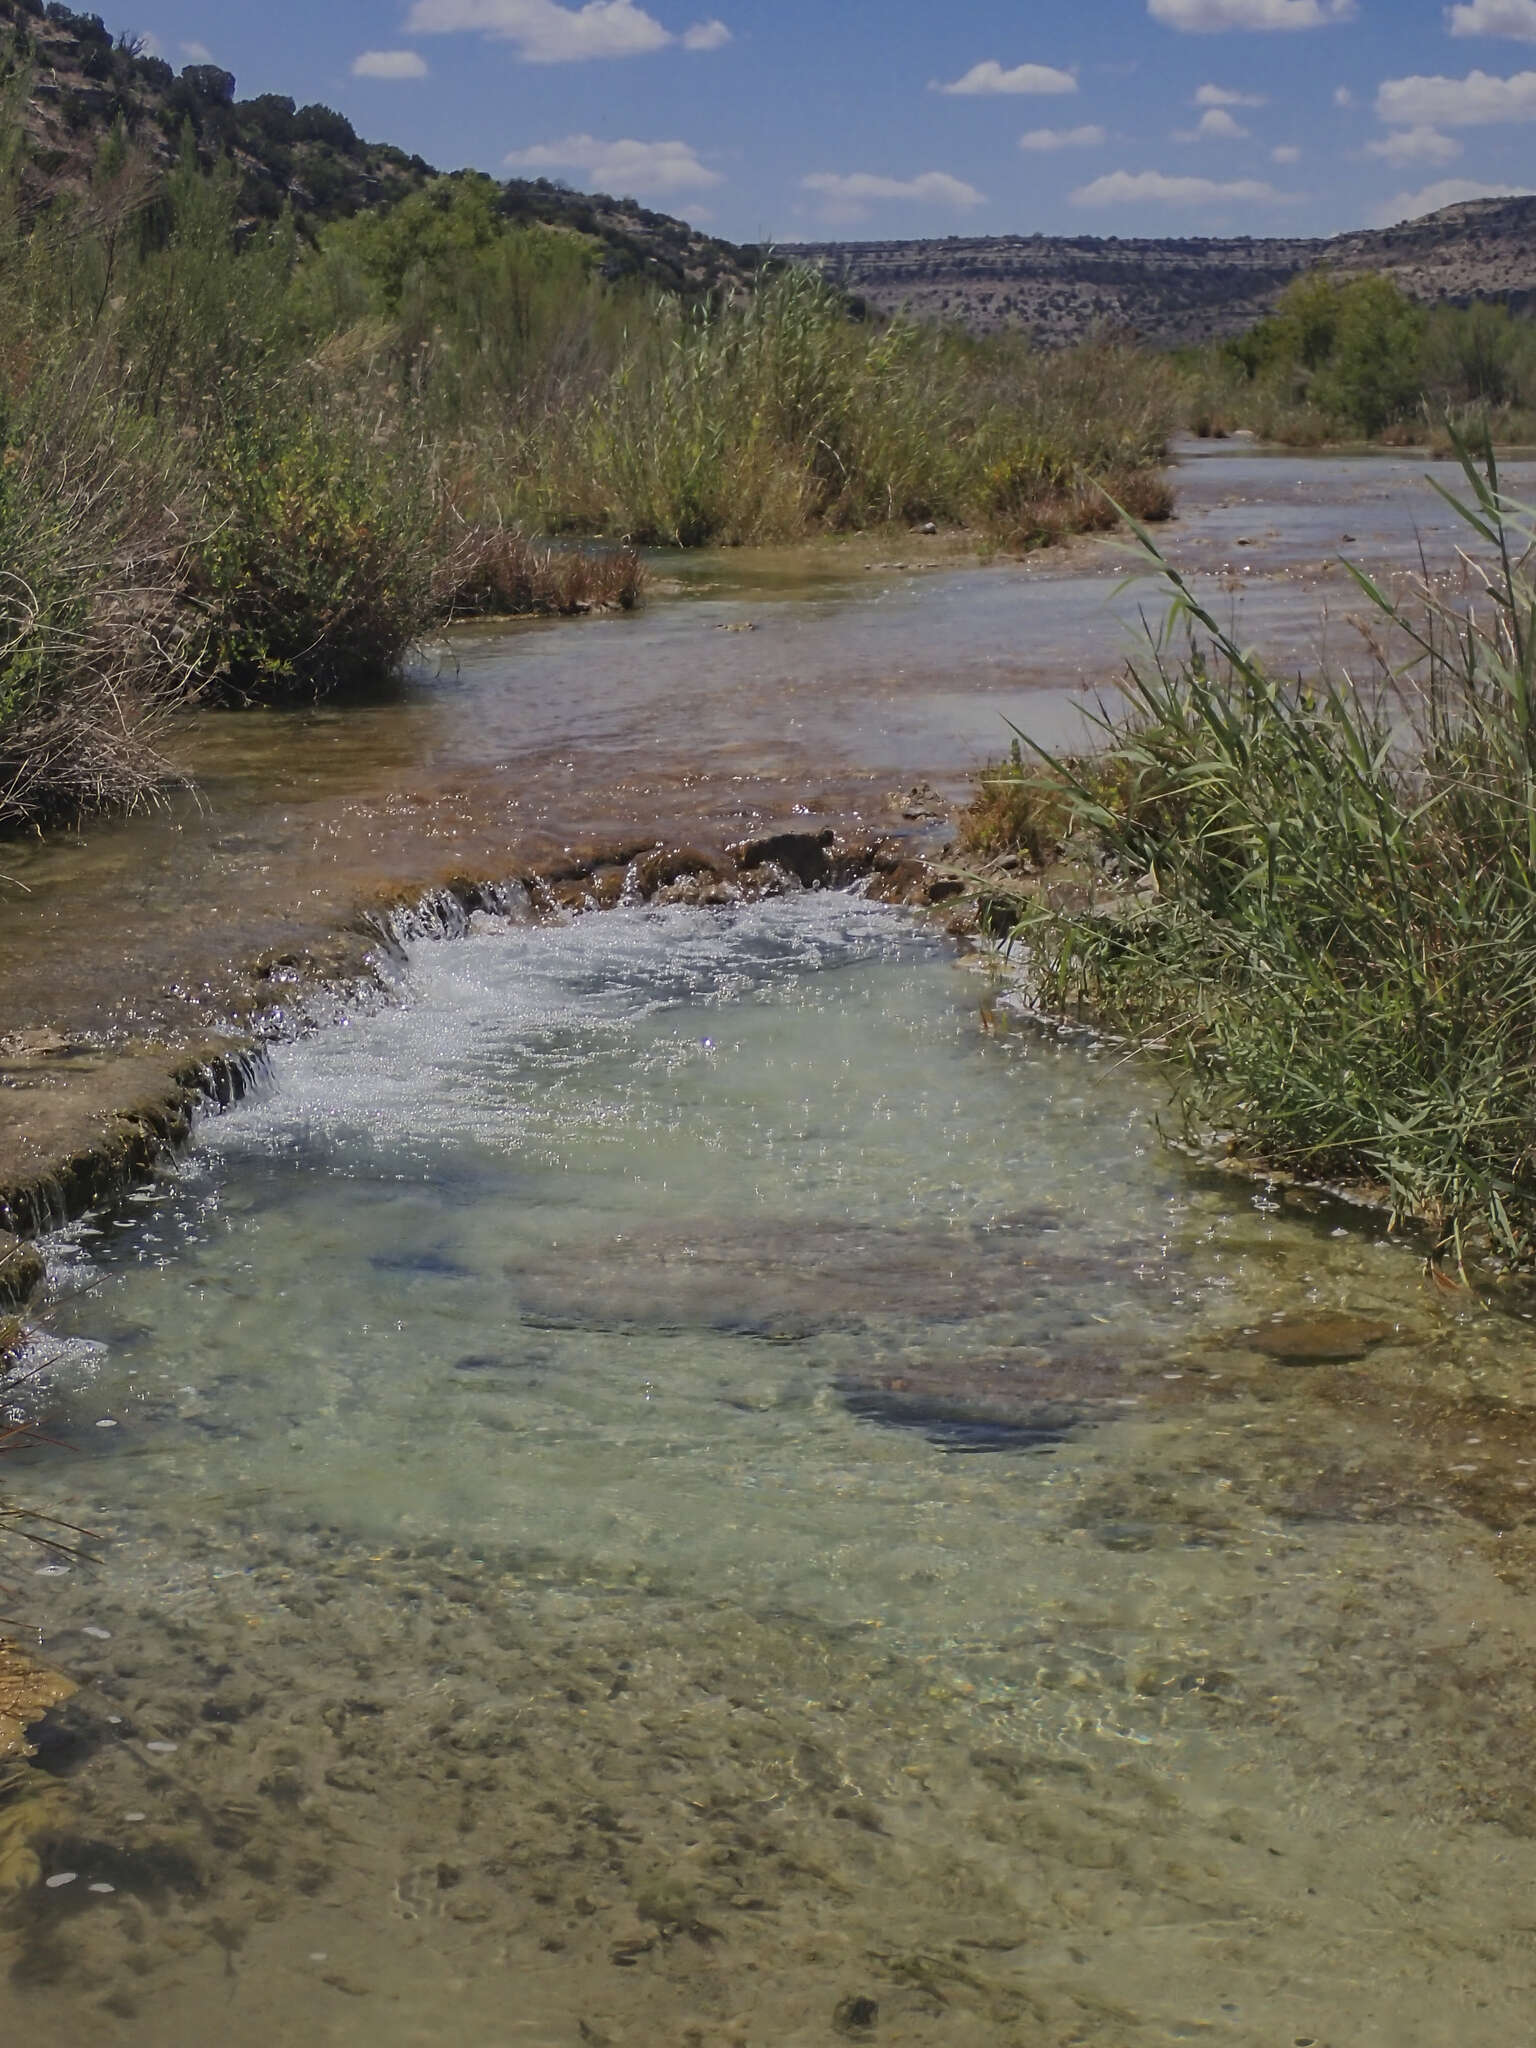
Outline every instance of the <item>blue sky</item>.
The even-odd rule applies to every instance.
[[[1322,233],[1398,219],[1459,197],[1536,188],[1536,0],[986,0],[379,0],[132,0],[134,15],[103,9],[110,26],[142,33],[174,64],[211,58],[235,72],[241,97],[272,90],[338,107],[370,138],[393,141],[441,166],[559,178],[576,187],[626,193],[739,240],[1003,233],[1137,234]]]

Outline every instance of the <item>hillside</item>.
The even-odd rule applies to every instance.
[[[9,91],[12,138],[22,141],[21,191],[32,206],[86,182],[105,138],[119,120],[132,140],[152,161],[170,164],[189,128],[205,163],[230,154],[242,175],[241,202],[250,219],[271,218],[290,205],[300,223],[313,226],[400,198],[438,174],[422,157],[359,137],[346,117],[323,105],[300,106],[274,93],[241,101],[234,75],[213,64],[194,64],[178,73],[131,38],[115,38],[99,16],[36,0],[0,0],[0,79]],[[603,271],[611,279],[638,274],[665,288],[696,293],[744,281],[758,265],[758,251],[737,248],[627,199],[573,193],[546,180],[512,180],[503,185],[503,209],[510,218],[542,221],[591,236],[604,245]]]
[[[788,245],[778,252],[789,260],[813,265],[880,312],[904,310],[917,318],[956,321],[978,332],[1016,322],[1047,343],[1070,342],[1097,328],[1128,330],[1153,343],[1180,344],[1241,333],[1269,312],[1282,288],[1297,274],[1324,264],[1343,274],[1376,271],[1392,275],[1409,296],[1422,301],[1501,298],[1517,305],[1536,303],[1536,197],[1467,202],[1389,229],[1363,230],[1327,240],[1302,238],[1162,239],[1011,237]]]

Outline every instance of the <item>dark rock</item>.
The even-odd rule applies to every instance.
[[[866,2034],[873,2030],[878,2020],[879,2008],[877,2001],[867,1996],[852,1996],[841,2001],[834,2011],[833,2024],[838,2033],[845,2036],[857,2036]]]
[[[830,878],[836,835],[830,827],[817,832],[788,831],[738,843],[727,850],[741,869],[749,871],[769,863],[775,864],[794,876],[806,887],[825,886]]]
[[[898,1376],[883,1383],[843,1383],[840,1389],[844,1405],[855,1418],[922,1433],[929,1442],[942,1451],[969,1454],[1053,1449],[1066,1441],[1085,1419],[1080,1411],[1062,1404],[1021,1405],[1010,1411],[986,1412],[985,1406],[958,1389],[952,1396],[935,1387],[918,1387]]]

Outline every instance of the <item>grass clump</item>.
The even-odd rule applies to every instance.
[[[647,578],[643,562],[633,548],[598,549],[537,546],[507,529],[468,525],[442,559],[434,580],[434,601],[444,619],[483,616],[523,617],[543,615],[576,616],[596,609],[630,611],[642,601]]]
[[[1357,576],[1405,658],[1361,686],[1342,673],[1306,685],[1274,675],[1226,634],[1165,562],[1158,562],[1174,593],[1171,626],[1190,632],[1188,652],[1175,660],[1168,636],[1126,677],[1124,706],[1098,714],[1103,750],[1084,759],[1051,758],[1025,740],[1000,793],[983,791],[973,841],[984,852],[1007,799],[1030,851],[1045,858],[1067,836],[1091,858],[1097,886],[1074,896],[991,876],[1039,1001],[1054,1012],[1109,1028],[1176,1063],[1189,1134],[1217,1135],[1248,1160],[1286,1173],[1383,1187],[1396,1217],[1426,1222],[1440,1247],[1528,1267],[1536,1258],[1536,587],[1530,572],[1536,517],[1503,494],[1491,453],[1481,469],[1463,454],[1472,495],[1456,502],[1482,552],[1479,589],[1464,609],[1426,585],[1410,609]]]

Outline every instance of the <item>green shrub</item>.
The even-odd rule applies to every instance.
[[[291,424],[269,416],[227,427],[208,454],[210,501],[204,514],[207,530],[191,551],[188,587],[208,626],[206,670],[210,694],[225,701],[268,701],[308,697],[376,681],[394,668],[407,646],[432,616],[432,542],[434,519],[430,479],[395,451],[376,448],[352,421],[332,423],[299,409]]]
[[[1343,278],[1322,270],[1297,278],[1282,292],[1275,314],[1222,346],[1182,352],[1177,359],[1186,422],[1196,433],[1221,435],[1241,427],[1292,445],[1308,446],[1339,439],[1432,439],[1434,420],[1448,417],[1463,430],[1509,440],[1529,437],[1536,420],[1536,323],[1493,303],[1422,308],[1409,301],[1391,279],[1378,276]]]

